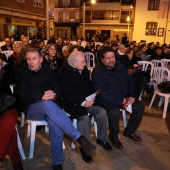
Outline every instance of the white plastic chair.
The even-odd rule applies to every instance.
[[[10,54],[11,56],[14,51],[10,50],[5,50],[7,51],[3,51],[0,53],[4,53],[8,61],[8,56],[9,58]]]
[[[149,60],[151,56],[152,55],[146,55],[146,61],[150,61]]]
[[[153,62],[154,67],[159,67],[157,66],[162,67],[164,66],[164,65],[162,61],[160,60],[151,60],[152,64]]]
[[[164,101],[164,106],[162,119],[163,118],[165,119],[166,117],[167,109],[170,96],[170,93],[161,93],[159,89],[157,89],[157,85],[162,82],[165,81],[169,81],[170,81],[170,73],[169,69],[168,69],[164,67],[155,67],[154,70],[154,76],[157,76],[156,81],[156,89],[153,96],[149,106],[149,110],[150,109],[152,105],[156,95],[158,95],[162,97],[164,97],[165,100]],[[163,100],[160,99],[158,106],[161,106],[161,104],[163,101]],[[164,75],[166,74],[167,75],[166,78],[166,80],[165,79]]]
[[[45,125],[46,126],[45,131],[48,132],[49,132],[48,128],[47,127],[47,122],[44,120],[39,121],[35,121],[27,120],[28,124],[27,135],[27,137],[30,137],[31,135],[30,142],[30,152],[29,157],[30,159],[33,158],[34,147],[35,141],[36,127],[37,126],[41,125]]]
[[[166,67],[167,69],[167,67],[170,63],[170,59],[161,59],[161,60],[163,63],[164,67]]]
[[[147,71],[149,68],[150,70],[150,78],[151,76],[150,81],[148,84],[151,85],[153,85],[153,78],[152,80],[154,66],[152,62],[148,61],[138,61],[138,63],[141,67],[142,65],[142,71],[148,72]],[[139,101],[143,100],[142,99],[143,89],[139,97]],[[150,65],[150,69],[149,67]]]
[[[95,55],[93,53],[89,52],[85,52],[84,55],[86,60],[87,66],[89,69],[91,67],[95,67]],[[91,61],[92,61],[93,62],[91,62]],[[91,64],[92,63],[92,66]]]
[[[17,138],[18,148],[20,152],[22,159],[25,160],[26,158],[23,148],[21,142],[20,138],[17,127],[16,125],[15,127],[17,134]]]

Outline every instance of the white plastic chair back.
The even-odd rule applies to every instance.
[[[168,68],[167,67],[170,63],[170,59],[161,59],[162,63],[163,61],[164,67]]]
[[[90,67],[95,67],[95,55],[93,53],[89,52],[85,52],[84,54],[86,61],[88,69]]]
[[[154,66],[152,63],[153,62],[147,61],[138,61],[138,64],[142,66],[142,71],[145,71],[146,72],[148,68],[148,66],[151,66],[150,71],[150,76],[152,77]]]
[[[11,50],[5,50],[7,51],[3,51],[0,53],[4,53],[7,59],[8,59],[9,56],[13,54],[11,53],[15,52]]]
[[[152,55],[146,55],[146,60],[149,61],[149,60],[151,56]]]
[[[164,67],[154,67],[153,78],[155,81],[155,88],[157,88],[157,85],[162,82],[166,81],[170,81],[170,70]]]
[[[163,67],[164,65],[162,61],[160,60],[151,60],[152,64],[153,62],[154,67]]]

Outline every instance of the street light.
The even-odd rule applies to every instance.
[[[86,4],[85,0],[84,0],[83,5],[83,38],[85,38],[85,4]],[[95,4],[96,2],[96,0],[91,0],[90,2],[91,4]]]
[[[127,16],[127,19],[126,19],[128,23],[128,39],[130,35],[129,27],[130,25],[130,16]]]
[[[133,10],[133,5],[130,5],[129,10],[129,16],[127,16],[127,19],[126,19],[128,23],[128,37],[130,40],[130,27],[131,13],[132,8]]]

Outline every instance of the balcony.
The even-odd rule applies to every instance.
[[[79,4],[73,4],[75,5],[71,4],[59,4],[54,6],[56,7],[54,8],[79,8],[80,7]]]
[[[80,20],[78,19],[63,19],[55,20],[54,18],[54,22],[55,26],[65,26],[78,25],[80,24]]]

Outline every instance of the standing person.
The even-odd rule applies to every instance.
[[[124,47],[128,47],[129,41],[129,40],[126,33],[124,33],[122,38],[121,41],[122,44],[126,46]]]
[[[55,99],[59,99],[61,95],[61,89],[57,80],[57,78],[53,70],[45,63],[43,63],[43,58],[39,49],[29,47],[26,52],[27,67],[26,65],[18,76],[16,85],[17,87],[19,97],[22,101],[24,110],[28,119],[33,120],[43,120],[47,121],[50,130],[51,148],[52,158],[53,170],[62,170],[63,156],[63,151],[62,146],[64,133],[65,133],[72,137],[73,141],[77,141],[80,145],[85,153],[89,156],[94,153],[96,147],[93,145],[75,128],[70,120],[63,110],[60,109],[57,104],[52,101]]]
[[[98,106],[93,106],[93,105],[95,98],[89,99],[91,100],[86,100],[86,97],[94,93],[94,91],[91,80],[90,79],[89,72],[86,66],[86,63],[85,58],[83,53],[79,51],[75,51],[77,52],[72,52],[69,56],[68,60],[68,64],[65,66],[58,72],[59,78],[60,83],[61,83],[63,95],[62,94],[63,100],[63,106],[66,112],[70,114],[72,119],[77,119],[78,129],[86,138],[90,140],[90,135],[89,131],[90,127],[90,122],[89,118],[88,113],[95,117],[94,118],[94,119],[97,123],[98,130],[97,135],[96,143],[97,143],[102,146],[105,150],[110,151],[113,149],[107,141],[107,120],[106,111],[102,108]],[[92,158],[86,155],[80,147],[80,150],[82,157],[85,162],[90,163],[92,162]]]
[[[106,109],[108,115],[109,131],[110,129],[109,136],[110,140],[113,146],[119,149],[120,149],[124,148],[118,137],[119,129],[119,123],[121,112],[120,114],[120,109],[127,99],[129,97],[129,101],[132,106],[132,113],[128,122],[127,126],[124,131],[123,135],[130,138],[131,140],[139,142],[143,140],[137,135],[135,133],[136,130],[140,124],[144,110],[144,105],[140,102],[136,100],[135,99],[134,83],[131,78],[130,78],[126,69],[123,65],[117,62],[112,48],[107,46],[102,48],[102,63],[98,64],[93,70],[92,75],[92,79],[93,85],[95,90],[100,89],[101,89],[101,91],[97,96],[95,102],[95,104],[102,107]]]
[[[20,157],[19,151],[18,150],[17,137],[17,133],[15,128],[17,121],[18,113],[13,105],[12,107],[11,107],[0,112],[0,160],[2,160],[5,156],[7,153],[10,157],[10,159],[13,165],[13,170],[23,170],[22,163]],[[9,85],[7,73],[3,67],[3,62],[4,62],[2,57],[0,54],[0,96],[2,96],[5,94],[11,94],[10,88]]]

